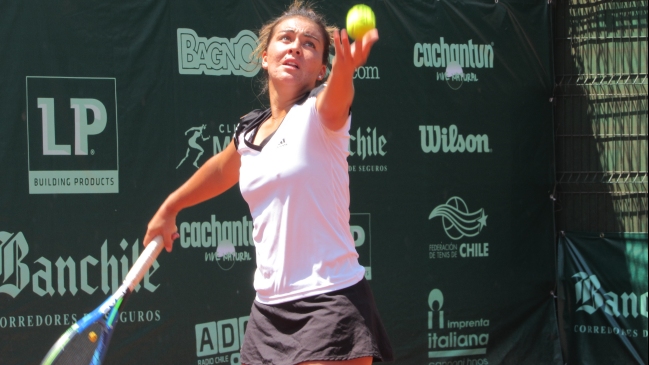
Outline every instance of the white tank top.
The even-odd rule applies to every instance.
[[[249,206],[253,220],[253,237],[256,250],[257,267],[254,277],[254,287],[257,293],[256,301],[266,304],[276,304],[336,290],[351,286],[363,278],[365,270],[359,263],[349,225],[349,180],[347,159],[351,115],[340,131],[331,131],[322,124],[315,107],[316,94],[323,88],[318,88],[292,107],[275,133],[258,147],[252,143],[259,125],[270,116],[270,110],[256,110],[243,117],[234,136],[241,159],[239,183],[242,194]]]

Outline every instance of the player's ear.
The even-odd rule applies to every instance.
[[[327,68],[327,66],[323,64],[321,69],[318,75],[318,80],[323,80],[326,74]]]
[[[267,52],[265,51],[263,51],[261,57],[262,61],[261,65],[263,69],[267,70],[268,68],[267,56]]]

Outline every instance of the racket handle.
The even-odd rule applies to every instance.
[[[162,250],[164,246],[162,236],[156,236],[147,246],[132,267],[125,278],[123,284],[127,286],[132,291],[139,283]]]

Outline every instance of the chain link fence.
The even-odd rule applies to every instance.
[[[556,223],[558,231],[609,232],[647,232],[647,194],[648,188],[647,165],[648,86],[647,71],[647,23],[648,1],[568,0],[554,3],[555,119],[556,190],[553,196],[556,200]]]

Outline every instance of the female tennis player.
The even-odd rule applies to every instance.
[[[242,117],[232,142],[225,150],[209,159],[189,180],[167,198],[149,223],[144,243],[159,235],[165,238],[165,248],[172,250],[172,235],[176,233],[176,217],[179,211],[223,193],[237,183],[251,211],[257,267],[254,276],[256,294],[241,351],[241,363],[251,365],[329,364],[364,365],[393,359],[392,350],[364,275],[364,269],[359,263],[349,224],[349,181],[347,160],[352,101],[354,97],[353,74],[356,68],[366,63],[372,46],[378,39],[378,32],[374,29],[351,45],[346,32],[327,26],[322,16],[297,0],[285,13],[265,25],[259,33],[259,44],[255,52],[261,59],[270,106],[268,110],[255,110]],[[331,40],[336,48],[331,71],[325,84]]]

